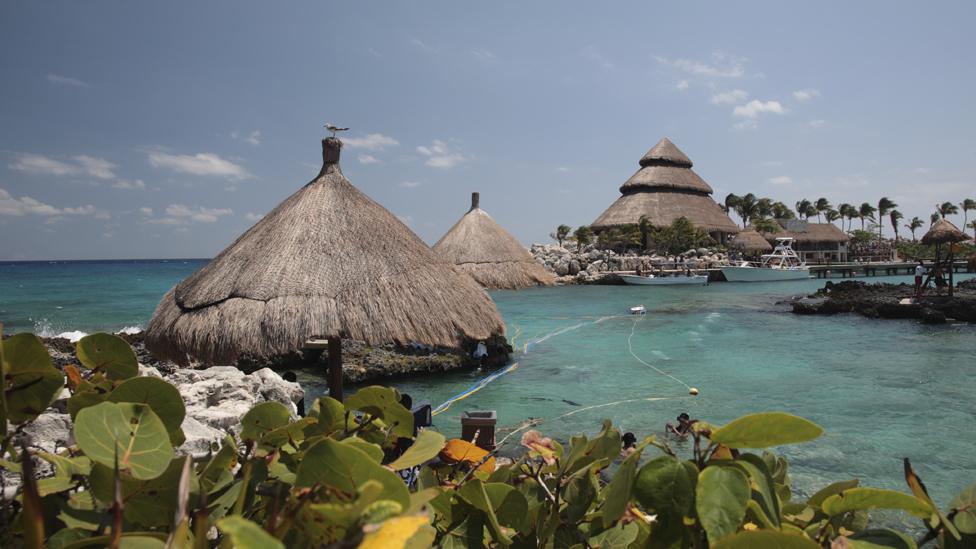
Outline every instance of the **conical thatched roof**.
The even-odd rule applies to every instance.
[[[160,302],[147,329],[147,346],[158,356],[186,364],[188,357],[208,363],[231,363],[241,355],[272,356],[300,349],[309,338],[337,336],[373,344],[418,342],[451,347],[465,337],[480,339],[504,332],[504,326],[493,303],[484,290],[455,267],[439,260],[420,238],[384,208],[355,188],[343,175],[338,162],[341,142],[334,138],[323,139],[324,166],[316,178],[285,200],[208,264],[169,291]]]
[[[926,233],[921,240],[923,244],[930,244],[953,243],[965,241],[970,239],[970,237],[958,229],[954,224],[943,218],[936,222]]]
[[[736,233],[739,229],[715,201],[711,199],[712,188],[692,170],[692,161],[667,138],[663,138],[640,159],[640,169],[620,187],[621,197],[590,225],[597,230],[622,225],[637,224],[642,216],[647,218],[653,226],[660,227],[667,226],[680,217],[685,217],[694,224],[711,233]]]
[[[472,207],[432,248],[442,259],[455,264],[468,273],[484,287],[500,289],[518,289],[541,285],[551,285],[555,282],[553,276],[510,234],[479,207],[479,193],[472,193]]]
[[[760,233],[752,229],[742,231],[735,235],[729,245],[730,246],[744,251],[748,251],[752,252],[756,251],[763,252],[770,251],[774,248]]]

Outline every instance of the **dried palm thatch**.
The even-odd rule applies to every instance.
[[[739,229],[717,203],[711,199],[712,188],[691,169],[693,165],[690,159],[667,138],[663,138],[642,157],[639,163],[641,168],[620,187],[621,197],[593,222],[592,227],[597,230],[623,225],[637,224],[641,217],[646,217],[650,224],[657,227],[666,227],[680,217],[685,217],[694,224],[713,234],[737,233]]]
[[[797,244],[839,243],[848,242],[851,237],[832,223],[815,223],[793,220],[789,220],[790,222],[782,230],[775,233],[763,233],[764,237],[771,242],[780,237],[792,237]],[[794,225],[803,230],[790,230]]]
[[[735,235],[729,245],[734,248],[749,252],[767,252],[773,249],[772,245],[758,232],[752,229],[742,231]]]
[[[970,239],[970,237],[958,229],[954,224],[943,218],[936,222],[926,233],[921,240],[923,244],[932,244],[953,243],[962,242]]]
[[[370,344],[415,342],[449,346],[459,344],[464,337],[482,339],[504,332],[504,325],[491,299],[471,278],[438,259],[424,242],[388,211],[359,191],[344,177],[338,164],[341,142],[335,138],[323,139],[324,166],[318,176],[275,208],[204,267],[170,290],[159,304],[147,328],[147,345],[159,357],[185,364],[190,358],[207,363],[231,363],[243,355],[266,357],[299,350],[309,338],[349,338]]]
[[[532,256],[518,241],[479,207],[479,193],[472,193],[471,209],[433,246],[433,251],[446,261],[457,265],[484,287],[499,289],[518,289],[541,285],[554,285],[554,277],[541,265]]]

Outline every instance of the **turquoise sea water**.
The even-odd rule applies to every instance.
[[[500,426],[513,426],[529,417],[544,418],[540,431],[562,439],[581,431],[595,433],[606,416],[639,436],[663,433],[664,424],[681,412],[718,424],[750,412],[781,409],[817,421],[827,434],[815,442],[781,449],[790,458],[795,489],[806,494],[832,480],[855,477],[872,486],[903,489],[901,458],[909,457],[938,502],[944,504],[976,478],[973,425],[976,414],[976,325],[925,326],[912,321],[869,320],[856,316],[812,317],[791,315],[779,300],[815,291],[823,280],[756,284],[715,284],[702,288],[620,287],[561,287],[492,294],[518,347],[518,368],[436,417],[436,428],[452,436],[459,431],[459,415],[463,410],[496,409]],[[174,260],[163,262],[0,263],[0,317],[6,332],[33,331],[50,335],[78,330],[86,332],[145,326],[163,292],[205,263],[201,260]],[[464,372],[399,379],[390,382],[419,400],[426,399],[437,405],[479,380],[486,373]],[[633,329],[632,350],[643,360],[702,391],[698,397],[688,396],[686,387],[634,359],[626,345]],[[641,320],[626,314],[627,307],[643,303],[650,311]],[[303,376],[310,398],[322,393],[323,383]],[[867,281],[908,282],[908,277],[883,277]]]

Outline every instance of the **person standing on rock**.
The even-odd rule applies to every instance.
[[[914,277],[915,293],[915,297],[918,298],[921,296],[921,291],[923,280],[926,270],[923,261],[919,259],[918,264],[915,268]]]

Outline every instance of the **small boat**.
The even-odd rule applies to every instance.
[[[792,248],[793,237],[778,237],[776,241],[776,245],[772,253],[762,255],[760,262],[744,262],[736,266],[723,267],[720,269],[728,282],[751,282],[797,280],[806,279],[810,277],[809,269]]]
[[[639,306],[630,307],[629,310],[630,314],[635,315],[642,315],[646,314],[646,310],[645,306],[641,305],[637,305]]]
[[[682,275],[674,276],[636,275],[621,274],[620,277],[626,284],[631,285],[708,285],[708,275],[692,275],[686,276]]]

